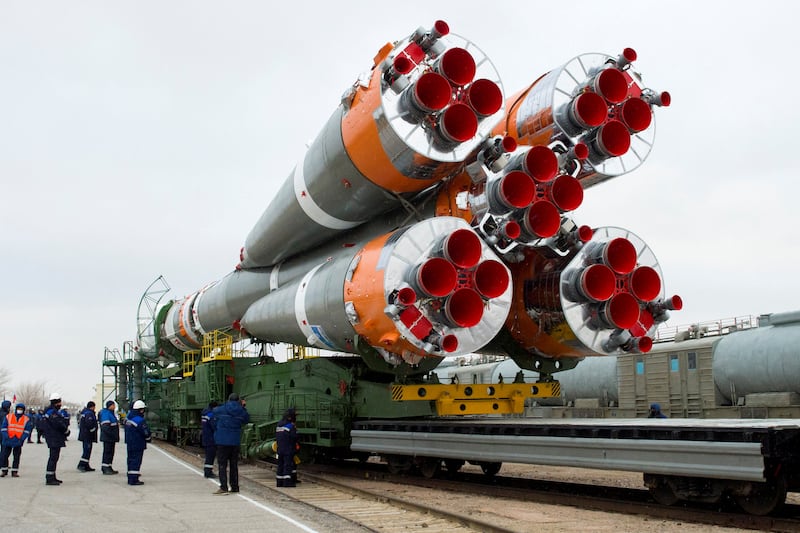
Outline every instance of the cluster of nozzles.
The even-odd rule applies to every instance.
[[[392,295],[392,306],[398,318],[415,338],[439,347],[444,352],[454,352],[458,347],[458,338],[449,331],[455,328],[470,328],[480,323],[487,301],[504,295],[510,284],[510,276],[506,267],[499,261],[492,259],[482,259],[483,250],[481,240],[473,230],[458,229],[443,238],[433,250],[407,270],[404,282]]]
[[[573,278],[567,295],[573,299],[592,304],[594,311],[592,315],[600,327],[625,331],[624,335],[616,334],[608,348],[613,349],[620,346],[645,353],[651,349],[653,340],[645,334],[654,323],[654,316],[665,309],[679,309],[682,305],[679,297],[673,296],[668,303],[657,301],[661,291],[662,283],[658,271],[651,266],[637,265],[637,250],[627,238],[618,237],[604,243],[590,243],[587,247],[584,266]]]
[[[668,92],[656,93],[649,90],[641,90],[625,69],[637,56],[633,49],[627,47],[615,61],[607,63],[604,68],[592,73],[577,89],[577,93],[561,111],[561,125],[567,135],[578,138],[589,148],[588,159],[595,164],[610,157],[619,157],[628,152],[631,144],[631,135],[645,130],[650,126],[652,119],[651,105],[668,106],[672,100]]]
[[[550,237],[556,234],[561,224],[561,214],[576,209],[583,202],[583,189],[579,181],[569,174],[561,173],[559,159],[551,148],[543,146],[534,146],[515,153],[499,175],[487,182],[487,192],[489,205],[493,215],[501,215],[503,220],[501,230],[502,237],[515,241],[521,237],[526,241]],[[517,147],[512,137],[505,137],[502,142],[509,153]],[[573,152],[578,159],[586,155],[586,145],[579,144]]]
[[[498,113],[503,104],[502,91],[496,82],[488,79],[474,79],[477,71],[475,59],[469,51],[460,47],[453,47],[442,50],[436,45],[439,38],[449,33],[449,27],[444,21],[437,21],[430,32],[416,32],[406,46],[396,54],[386,68],[385,79],[395,87],[402,87],[396,80],[406,81],[413,78],[413,82],[403,88],[400,106],[406,120],[415,123],[428,123],[435,143],[445,148],[471,140],[477,133],[480,120]]]

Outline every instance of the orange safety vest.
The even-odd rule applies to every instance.
[[[29,418],[27,415],[22,415],[21,417],[17,418],[15,413],[9,413],[6,418],[8,423],[7,428],[9,438],[21,438],[23,434],[26,425],[27,425]]]

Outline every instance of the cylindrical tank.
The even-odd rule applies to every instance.
[[[772,392],[793,392],[800,393],[800,311],[766,315],[759,318],[759,327],[734,333],[723,337],[717,342],[714,349],[713,372],[715,385],[722,396],[729,400],[749,394]]]

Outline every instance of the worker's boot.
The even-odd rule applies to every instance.
[[[8,470],[5,469],[0,472],[0,477],[6,477],[8,474]]]
[[[11,476],[14,478],[18,478],[19,476],[19,475],[18,471],[12,471]]]
[[[46,475],[46,485],[58,486],[60,483],[55,477],[54,475]]]

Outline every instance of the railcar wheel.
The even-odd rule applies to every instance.
[[[456,459],[445,459],[444,463],[447,470],[448,474],[453,475],[460,471],[460,470],[465,463],[465,461]]]
[[[395,455],[387,457],[387,467],[390,474],[394,475],[403,474],[407,472],[411,467],[411,462],[409,457],[405,456]]]
[[[423,477],[430,479],[436,476],[440,469],[442,463],[441,459],[429,458],[423,458],[419,466],[419,470]]]
[[[762,483],[758,482],[750,483],[748,494],[734,494],[734,498],[736,502],[743,510],[749,514],[761,516],[769,514],[777,508],[784,504],[787,492],[787,485],[784,476],[778,476],[778,477]]]
[[[654,484],[648,486],[649,491],[654,500],[658,503],[665,506],[671,506],[676,504],[680,500],[667,481],[662,478],[658,478]]]
[[[499,462],[481,462],[480,466],[483,472],[487,476],[492,477],[496,475],[500,470],[503,464]]]

